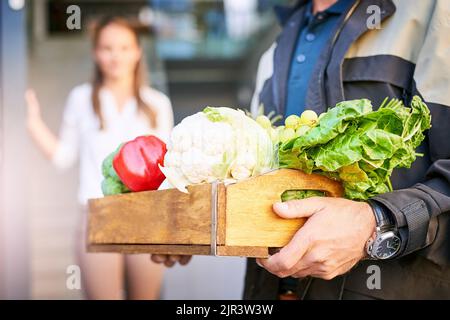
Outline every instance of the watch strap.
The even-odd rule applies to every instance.
[[[367,202],[371,207],[374,213],[375,218],[377,226],[377,228],[382,229],[380,230],[390,229],[395,226],[395,223],[386,211],[382,206],[382,205],[375,201],[369,199]]]

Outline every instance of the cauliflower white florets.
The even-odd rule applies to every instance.
[[[168,150],[165,156],[164,165],[161,169],[170,183],[182,191],[186,192],[186,184],[210,183],[216,180],[239,180],[268,171],[272,168],[274,160],[274,148],[268,133],[242,111],[229,108],[212,108],[208,107],[203,112],[199,112],[182,120],[173,130],[168,145]]]

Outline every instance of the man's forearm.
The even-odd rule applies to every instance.
[[[404,255],[420,249],[428,245],[427,240],[430,219],[450,210],[450,183],[448,179],[450,175],[450,160],[437,160],[430,169],[428,175],[429,179],[410,188],[399,190],[389,193],[376,196],[373,200],[380,202],[391,212],[395,219],[403,241],[402,249],[399,255]]]

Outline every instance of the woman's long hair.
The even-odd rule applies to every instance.
[[[151,105],[150,105],[142,99],[140,91],[142,87],[146,84],[146,74],[145,65],[141,56],[137,64],[134,72],[133,91],[136,101],[138,107],[138,111],[145,115],[149,122],[151,128],[156,128],[156,115],[154,110]],[[137,43],[140,47],[139,35],[137,30],[129,21],[124,18],[118,17],[105,17],[96,24],[93,31],[93,45],[95,49],[97,47],[100,34],[104,28],[112,24],[121,26],[131,31],[136,38]],[[101,111],[99,93],[104,81],[102,71],[96,62],[95,64],[94,77],[92,83],[92,100],[93,110],[100,122],[100,130],[104,130],[104,120]]]

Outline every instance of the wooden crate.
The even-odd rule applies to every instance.
[[[222,184],[202,184],[188,187],[189,194],[184,194],[175,189],[124,194],[89,200],[88,239],[88,251],[95,252],[151,253],[190,255],[206,255],[260,257],[267,257],[272,249],[282,247],[287,244],[295,233],[304,224],[304,219],[282,219],[273,212],[272,204],[280,200],[281,194],[286,190],[324,190],[330,197],[339,197],[343,195],[343,189],[340,183],[319,175],[309,175],[297,170],[282,169],[226,186]]]

